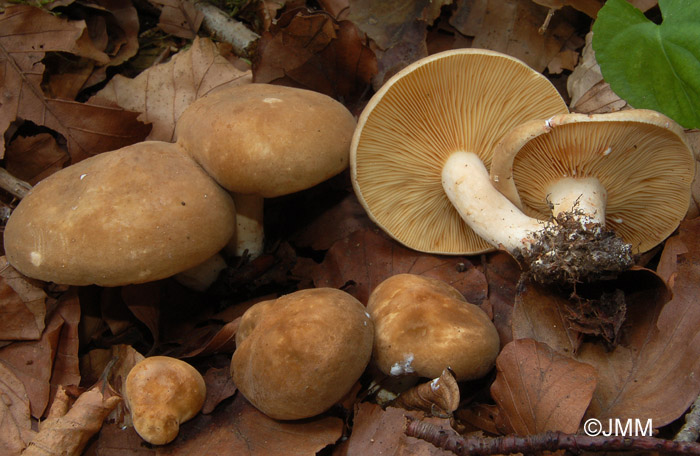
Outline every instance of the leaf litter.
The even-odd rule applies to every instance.
[[[684,222],[677,236],[668,240],[656,270],[635,271],[620,285],[629,315],[619,329],[618,344],[607,344],[567,323],[566,297],[520,280],[520,269],[508,255],[496,252],[475,257],[445,257],[411,252],[377,230],[355,198],[345,176],[323,189],[326,199],[311,191],[270,202],[271,247],[261,260],[233,262],[216,285],[205,293],[187,292],[172,280],[111,290],[88,287],[75,291],[32,283],[6,267],[2,272],[1,310],[12,317],[0,325],[0,389],[12,400],[1,409],[0,448],[7,454],[30,453],[39,447],[69,454],[92,454],[188,454],[203,448],[222,454],[313,454],[332,446],[335,454],[447,454],[426,443],[404,435],[405,415],[427,420],[452,433],[533,433],[548,430],[577,431],[583,419],[650,418],[658,429],[680,418],[700,392],[698,379],[700,311],[693,298],[698,282],[698,221]],[[400,15],[365,1],[320,1],[321,9],[307,10],[300,1],[242,5],[239,16],[262,37],[251,67],[230,54],[226,47],[196,34],[201,20],[186,1],[155,1],[161,28],[173,34],[162,39],[161,55],[173,57],[138,74],[110,75],[107,68],[121,65],[144,46],[137,41],[138,20],[145,12],[130,4],[104,1],[98,6],[69,1],[51,3],[53,12],[24,5],[6,7],[0,15],[0,60],[10,65],[0,84],[16,90],[0,109],[0,126],[4,132],[5,168],[33,184],[66,164],[146,138],[172,141],[176,119],[189,103],[222,85],[267,82],[295,85],[331,94],[357,114],[374,90],[395,71],[430,52],[469,44],[515,55],[540,71],[568,76],[584,44],[581,29],[601,3],[596,1],[506,0],[496,6],[489,0],[403,1]],[[366,394],[367,377],[341,405],[321,416],[299,422],[276,422],[259,413],[237,392],[228,374],[228,363],[235,346],[237,319],[252,303],[303,287],[330,286],[344,289],[365,302],[370,291],[385,278],[405,271],[445,280],[486,311],[496,323],[503,349],[493,373],[482,381],[454,386],[446,379],[441,397],[430,380],[404,396],[405,406],[441,416],[428,418],[421,412],[375,405]],[[171,353],[188,360],[204,374],[210,392],[205,413],[184,424],[179,439],[164,448],[146,447],[129,425],[128,412],[119,399],[127,372],[144,354]],[[89,86],[112,75],[100,91]],[[37,434],[37,418],[49,417]],[[594,77],[582,94],[600,83]],[[37,32],[28,39],[24,27]],[[71,15],[81,10],[84,22]],[[544,28],[550,7],[554,12]]]

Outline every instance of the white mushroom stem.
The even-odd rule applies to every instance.
[[[511,252],[524,248],[529,248],[533,240],[532,233],[543,229],[543,222],[526,215],[497,190],[492,185],[486,167],[476,154],[469,152],[455,152],[449,158],[442,169],[442,184],[446,194],[465,222],[480,236],[493,245]]]
[[[242,256],[246,251],[251,258],[255,258],[262,254],[264,246],[264,227],[263,223],[264,205],[264,198],[257,195],[247,195],[231,193],[236,207],[236,234],[227,245],[225,249],[228,254],[235,256]]]
[[[559,180],[548,188],[548,198],[553,207],[552,213],[555,217],[562,213],[571,212],[574,207],[587,219],[586,222],[591,222],[598,223],[602,228],[605,224],[605,209],[607,197],[607,193],[605,189],[598,179],[594,178],[577,178],[567,177]]]

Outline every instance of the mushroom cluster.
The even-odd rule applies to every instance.
[[[326,411],[347,394],[363,373],[371,358],[374,332],[374,326],[362,303],[343,291],[330,288],[317,288],[298,291],[276,299],[255,304],[243,315],[236,336],[236,347],[231,364],[231,373],[238,390],[258,409],[274,419],[289,420],[311,417]]]
[[[641,110],[595,116],[570,115],[558,92],[544,77],[516,59],[495,52],[472,49],[459,49],[436,54],[418,61],[396,74],[375,94],[359,118],[351,149],[351,167],[354,191],[372,219],[396,240],[416,250],[446,254],[474,254],[497,248],[507,250],[529,267],[539,268],[536,278],[568,283],[589,280],[630,267],[634,253],[644,252],[660,242],[677,227],[688,205],[694,170],[693,156],[678,125],[660,114]],[[647,226],[635,234],[635,220],[646,220]],[[666,205],[674,208],[662,215],[660,208]],[[645,204],[655,193],[658,203]],[[572,248],[572,237],[580,251]]]
[[[70,285],[90,285],[115,286],[152,281],[171,276],[204,263],[230,242],[236,231],[236,220],[242,221],[237,240],[248,252],[259,253],[262,247],[262,198],[295,192],[315,185],[342,171],[348,165],[348,151],[356,120],[344,106],[330,97],[306,90],[261,84],[218,89],[190,105],[177,122],[177,143],[148,141],[101,154],[65,168],[37,184],[12,213],[5,228],[4,244],[8,262],[28,277]],[[237,208],[229,192],[236,194]]]

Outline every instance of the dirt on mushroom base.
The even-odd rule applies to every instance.
[[[631,245],[626,243],[613,231],[602,226],[598,222],[587,221],[585,212],[576,207],[570,212],[562,212],[548,222],[545,222],[542,230],[533,234],[534,241],[530,249],[516,249],[514,256],[519,263],[527,266],[527,273],[535,282],[552,285],[556,284],[572,286],[581,283],[588,283],[613,278],[633,265],[635,261]]]

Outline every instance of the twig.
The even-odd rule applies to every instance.
[[[241,57],[249,58],[253,55],[257,41],[261,37],[249,29],[243,24],[233,19],[223,11],[213,5],[203,1],[197,1],[194,6],[204,15],[203,21],[203,25],[206,31],[215,38],[219,40],[224,41],[232,45],[234,53]]]
[[[430,423],[407,417],[406,435],[424,440],[443,450],[450,451],[459,456],[477,456],[520,453],[529,454],[542,451],[554,451],[563,449],[576,453],[584,451],[620,451],[624,450],[641,451],[654,451],[664,454],[700,455],[700,444],[671,441],[652,437],[590,436],[557,432],[549,432],[526,436],[481,437],[465,438],[449,433]]]
[[[31,190],[32,186],[26,182],[22,181],[11,174],[6,170],[4,168],[0,168],[0,187],[8,192],[14,196],[20,199],[24,198],[29,191]]]
[[[686,422],[676,436],[675,435],[674,441],[679,442],[697,442],[700,435],[700,395],[695,401],[692,406],[689,413],[685,417]]]

